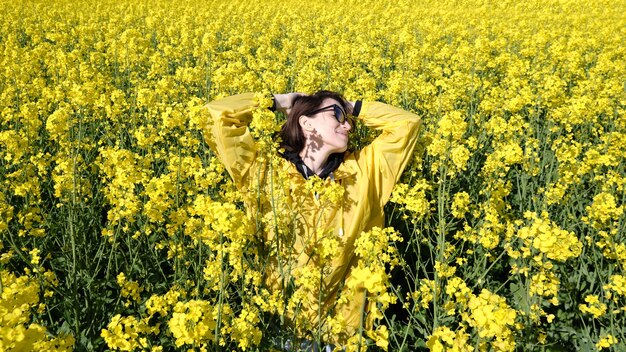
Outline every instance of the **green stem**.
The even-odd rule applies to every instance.
[[[357,351],[361,351],[362,342],[364,329],[365,317],[366,313],[365,310],[367,302],[367,292],[364,288],[364,294],[360,317],[359,334],[359,338]]]

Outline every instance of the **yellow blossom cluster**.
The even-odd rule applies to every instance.
[[[599,350],[606,349],[604,348],[609,348],[614,345],[618,343],[618,340],[612,335],[608,334],[600,339],[596,344],[596,348]]]
[[[469,352],[473,350],[469,342],[470,336],[462,329],[458,330],[455,332],[444,326],[440,326],[430,336],[426,344],[430,351],[435,352],[442,352],[446,351],[455,352]]]
[[[0,350],[43,351],[71,351],[74,344],[74,336],[65,336],[51,337],[44,327],[36,322],[32,322],[31,311],[39,305],[39,286],[37,281],[25,275],[17,276],[5,270],[0,270],[0,342]]]
[[[618,220],[623,213],[623,206],[618,206],[615,197],[609,193],[604,192],[594,196],[593,201],[590,205],[586,207],[588,215],[585,220],[592,223],[595,228],[602,228],[604,224],[611,220],[615,221]]]
[[[393,191],[390,201],[399,204],[411,214],[411,219],[416,221],[426,216],[431,210],[431,202],[427,196],[427,192],[431,190],[432,186],[425,180],[417,180],[411,187],[407,184],[401,183],[396,184]]]
[[[141,299],[140,293],[143,291],[143,288],[136,282],[132,280],[128,280],[123,272],[120,272],[117,277],[117,283],[121,289],[121,296],[129,299],[129,303],[132,299],[132,301],[139,302]]]
[[[174,307],[171,319],[168,322],[168,327],[172,334],[175,341],[175,345],[179,348],[184,345],[205,345],[214,339],[214,330],[217,323],[215,314],[213,313],[214,307],[206,301],[200,300],[192,300],[185,302],[177,302]]]
[[[622,275],[611,275],[609,283],[603,286],[603,289],[610,291],[618,296],[626,297],[626,276]]]
[[[457,218],[461,218],[468,212],[468,208],[470,204],[470,198],[468,192],[460,192],[454,195],[453,202],[451,206],[451,212],[453,216]]]
[[[163,295],[153,295],[146,301],[145,305],[147,313],[151,316],[155,315],[157,312],[161,316],[166,316],[170,312],[172,307],[181,299],[185,298],[185,291],[180,288],[174,287],[167,292]]]
[[[483,289],[479,295],[470,298],[467,305],[471,313],[464,316],[469,325],[477,329],[478,333],[481,338],[491,338],[491,344],[495,350],[504,351],[513,351],[516,346],[511,328],[514,326],[516,314],[515,310],[509,307],[504,298]]]
[[[547,258],[557,261],[563,261],[578,256],[582,250],[582,244],[572,232],[561,229],[548,219],[544,213],[540,218],[536,213],[529,212],[523,215],[531,222],[529,226],[521,227],[517,232],[516,236],[524,242],[521,251],[521,257],[528,257],[532,255],[531,249],[533,248],[538,251]],[[513,257],[518,256],[518,254],[511,253]]]
[[[262,332],[258,325],[260,321],[260,311],[256,308],[252,306],[244,306],[238,316],[233,321],[232,330],[233,328],[232,338],[236,341],[239,348],[243,350],[249,349],[259,344],[262,336]]]
[[[433,301],[435,292],[434,291],[435,283],[433,280],[421,279],[419,285],[418,290],[415,291],[410,295],[412,299],[419,303],[415,307],[428,308],[430,303]]]
[[[452,330],[449,326],[444,325],[436,327],[428,339],[427,345],[431,351],[444,351],[448,350],[461,351],[473,350],[470,333],[475,332],[481,339],[481,344],[489,344],[493,350],[502,351],[512,351],[516,348],[515,338],[515,324],[517,312],[507,304],[505,298],[484,289],[478,295],[474,294],[464,281],[458,277],[450,277],[445,284],[445,295],[447,302],[443,307],[448,315],[453,316],[457,314],[463,318],[456,329]]]
[[[579,308],[581,312],[590,314],[594,316],[594,318],[598,318],[602,316],[606,313],[607,307],[605,303],[600,302],[599,297],[595,295],[587,295],[585,298],[585,304],[579,304]]]
[[[380,326],[374,329],[374,323],[380,323],[384,317],[383,313],[390,305],[396,302],[397,298],[390,290],[388,269],[398,264],[398,253],[394,243],[403,241],[398,232],[392,228],[382,228],[375,227],[371,230],[361,233],[355,244],[355,251],[359,258],[357,263],[346,283],[347,289],[338,300],[351,304],[350,300],[362,301],[362,309],[365,309],[365,296],[370,307],[366,318],[368,322],[367,335],[374,341],[375,345],[387,350],[388,346],[388,332],[386,327]],[[354,341],[350,340],[348,347],[354,348]],[[362,322],[360,327],[365,328]]]
[[[124,317],[118,314],[111,318],[111,320],[107,326],[107,329],[102,330],[101,335],[109,347],[114,350],[125,351],[133,351],[139,349],[144,349],[149,347],[147,335],[151,333],[158,333],[158,327],[151,327],[147,321],[148,320],[137,320],[134,316]]]
[[[429,155],[439,159],[433,163],[433,167],[447,171],[443,172],[451,176],[466,169],[466,164],[470,156],[470,151],[465,143],[462,139],[466,131],[468,125],[465,120],[465,116],[462,111],[457,110],[448,112],[439,119],[436,132],[431,138],[431,143],[427,146]]]

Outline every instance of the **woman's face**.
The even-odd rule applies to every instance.
[[[301,124],[304,132],[308,137],[310,145],[307,147],[326,151],[330,154],[333,153],[344,152],[347,148],[349,138],[348,133],[351,128],[345,112],[338,101],[327,97],[314,113],[302,117]],[[338,121],[343,119],[343,122]]]

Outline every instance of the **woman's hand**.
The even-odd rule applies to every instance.
[[[276,110],[283,112],[287,114],[290,112],[292,105],[293,107],[293,102],[297,97],[306,95],[305,93],[293,92],[294,93],[278,94],[274,94],[274,97],[276,105]]]

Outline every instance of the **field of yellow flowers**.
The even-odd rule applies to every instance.
[[[421,351],[559,351],[626,350],[626,0],[466,1],[205,1],[0,1],[0,351],[130,350],[275,350],[298,337],[358,350]],[[341,91],[349,99],[379,100],[415,112],[424,119],[417,150],[386,208],[388,228],[363,233],[357,244],[358,267],[346,286],[364,285],[371,297],[371,328],[347,334],[339,314],[314,318],[316,304],[309,297],[322,289],[320,279],[337,246],[336,237],[316,243],[319,261],[294,273],[290,291],[274,291],[264,283],[264,268],[269,257],[282,254],[261,243],[256,229],[272,225],[278,234],[289,235],[285,211],[257,214],[243,206],[245,200],[203,138],[208,115],[202,106],[215,98],[253,91],[267,106],[269,93],[312,92],[321,89]],[[251,125],[265,161],[276,159],[274,133],[285,117],[258,108]],[[335,199],[333,185],[313,180],[303,192],[320,194],[319,209]],[[357,126],[351,140],[353,149],[368,144],[376,135],[363,126]],[[287,181],[279,176],[274,183],[279,188]]]

